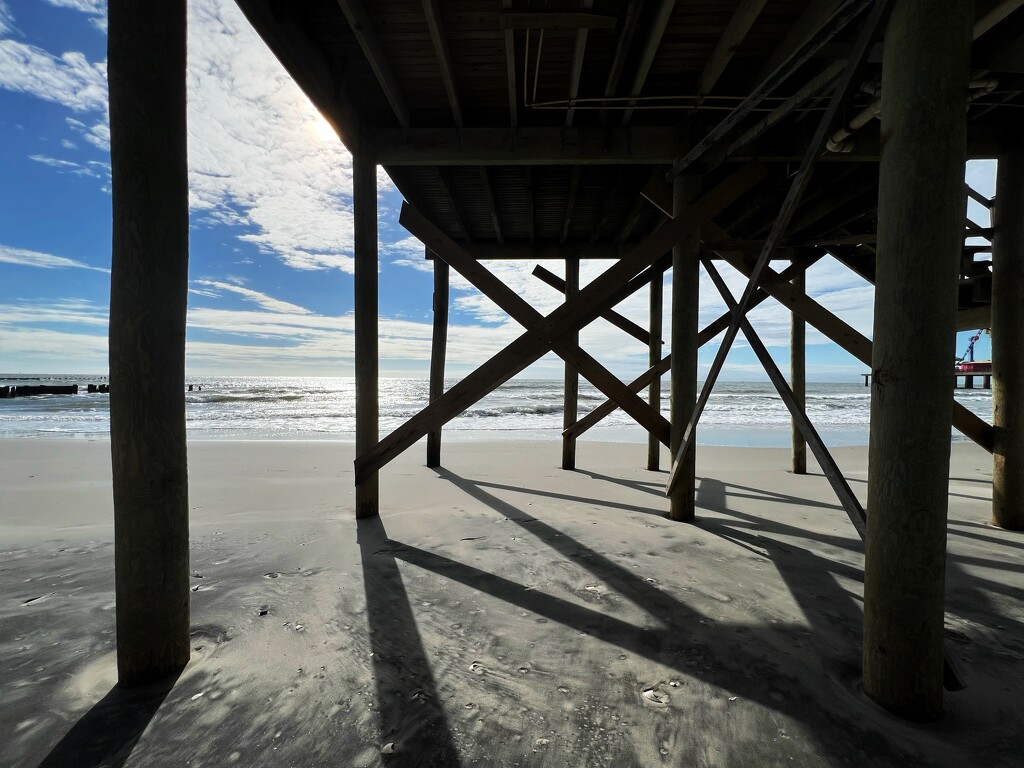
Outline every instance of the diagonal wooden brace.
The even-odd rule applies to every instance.
[[[751,300],[759,285],[761,275],[767,269],[773,253],[786,231],[810,181],[828,134],[854,86],[855,79],[875,40],[893,0],[876,0],[869,11],[857,39],[847,67],[833,92],[808,146],[800,167],[796,173],[750,276],[746,287],[738,302],[731,321],[706,377],[695,407],[682,436],[674,463],[678,468],[684,456],[694,443],[697,424],[708,401],[742,321],[750,307]],[[672,472],[669,488],[673,488],[679,477],[677,471]]]
[[[614,310],[609,309],[601,313],[600,317],[644,344],[649,346],[651,342],[651,336],[650,332]],[[565,294],[565,281],[544,267],[536,265],[532,274],[546,284]],[[657,344],[665,343],[658,339]]]
[[[543,315],[536,310],[408,203],[403,203],[399,223],[425,244],[436,256],[444,261],[525,328],[529,329],[545,320]],[[551,343],[552,350],[608,397],[614,400],[642,426],[664,444],[668,445],[670,428],[668,420],[638,396],[595,359],[576,344],[556,337]]]
[[[357,485],[431,430],[453,418],[545,354],[550,349],[551,341],[594,320],[605,309],[641,286],[632,278],[664,256],[677,242],[694,233],[715,214],[736,200],[765,176],[763,167],[755,163],[744,166],[691,206],[680,216],[659,229],[622,259],[581,290],[573,300],[566,302],[444,394],[355,460],[355,481]]]
[[[606,400],[564,432],[564,436],[577,437],[596,425],[605,417],[616,410],[618,406],[611,400]],[[671,355],[667,355],[660,360],[658,364],[650,368],[639,377],[627,385],[631,390],[638,392],[648,385],[651,381],[669,371],[671,366]],[[697,339],[698,347],[706,344],[728,327],[732,312],[725,312],[698,333]],[[783,279],[790,280],[801,274],[820,258],[822,254],[817,254],[806,261],[793,264],[780,274]],[[754,297],[751,308],[755,307],[768,298],[769,294],[760,290]]]
[[[784,376],[747,319],[743,317],[742,330],[749,343],[790,412],[852,523],[863,542],[867,535],[867,514],[804,411],[797,402]],[[951,690],[962,689],[965,685],[955,655],[951,650],[947,640],[944,646],[944,659],[946,687]],[[733,310],[737,306],[735,300],[724,281],[710,260],[704,260],[704,265],[729,308]]]
[[[872,342],[819,304],[796,289],[778,273],[769,268],[765,270],[759,286],[843,349],[869,367],[872,363]],[[952,425],[970,439],[991,453],[993,449],[994,428],[954,399],[953,406]],[[721,250],[719,256],[740,272],[749,276],[753,270],[749,259],[744,253]],[[704,229],[713,232],[710,236],[716,239],[727,237],[726,232],[709,223]]]
[[[740,322],[743,333],[765,371],[789,410],[793,419],[833,488],[840,502],[863,540],[866,535],[866,515],[861,505],[804,410],[797,401],[784,376],[746,317]],[[733,312],[737,306],[735,299],[717,269],[709,259],[702,259],[704,266],[729,309]]]

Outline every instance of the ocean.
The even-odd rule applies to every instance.
[[[189,377],[193,391],[185,393],[188,435],[193,439],[306,440],[354,440],[355,416],[354,380],[350,378]],[[79,384],[80,394],[0,399],[0,438],[101,438],[109,433],[109,394],[86,394],[86,384],[106,382],[98,376],[17,376],[0,374],[0,385]],[[562,380],[513,379],[445,426],[445,439],[461,440],[502,439],[559,439],[562,428]],[[715,387],[698,429],[699,445],[784,447],[790,444],[790,414],[769,382],[720,381]],[[848,383],[810,383],[807,388],[807,413],[828,446],[865,445],[868,440],[870,391],[859,381]],[[380,432],[384,437],[427,404],[427,379],[393,378],[380,381]],[[643,443],[647,435],[618,409],[581,439]],[[990,423],[992,417],[991,392],[977,389],[956,391],[956,399]],[[581,417],[604,401],[604,395],[585,382],[580,382],[579,413]],[[663,391],[662,411],[668,417],[669,399]],[[954,430],[953,439],[965,439]]]

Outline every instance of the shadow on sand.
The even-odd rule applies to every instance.
[[[101,768],[119,768],[125,764],[136,744],[174,686],[179,676],[180,671],[150,685],[134,688],[114,687],[79,720],[42,761],[39,768]]]

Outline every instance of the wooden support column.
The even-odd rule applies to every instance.
[[[433,323],[429,387],[429,399],[432,403],[444,393],[444,387],[449,297],[449,265],[441,259],[434,258]],[[442,426],[438,425],[436,429],[427,434],[427,454],[426,465],[431,468],[440,466]]]
[[[186,106],[186,0],[153,3],[142,0],[112,0],[109,4],[108,61],[113,227],[109,338],[111,446],[115,544],[116,636],[118,678],[121,686],[142,685],[176,672],[189,661],[189,521],[184,382],[186,305],[188,274],[188,204]]]
[[[885,34],[883,66],[877,275],[875,299],[865,581],[865,605],[863,689],[883,707],[910,720],[936,720],[942,713],[943,659],[942,651],[944,576],[951,409],[949,364],[955,355],[957,284],[966,200],[963,187],[966,153],[965,103],[971,34],[973,0],[950,0],[939,14],[927,3],[897,0]]]
[[[800,411],[806,412],[806,323],[795,313],[791,314],[791,339],[790,382],[795,401]],[[792,471],[796,474],[807,474],[806,450],[806,441],[795,417],[792,421]],[[801,272],[792,282],[795,289],[801,294],[806,294],[805,272]]]
[[[578,399],[579,377],[575,367],[566,362],[564,369],[564,391],[563,430],[567,430],[576,422],[578,414]],[[571,301],[579,291],[579,276],[580,262],[578,258],[569,257],[565,258],[565,293],[566,301]],[[574,470],[576,465],[576,436],[572,434],[562,434],[562,468],[566,470]],[[573,346],[579,345],[579,330],[565,336],[567,340]]]
[[[663,274],[650,282],[649,352],[649,369],[657,366],[661,359],[661,346],[663,317],[664,275]],[[660,468],[661,443],[653,435],[649,435],[648,447],[647,470],[657,472]],[[660,375],[651,379],[648,388],[648,400],[651,406],[660,412],[661,406],[661,379]]]
[[[1024,530],[1024,401],[1024,350],[1021,346],[1020,333],[1024,325],[1024,152],[999,157],[993,222],[992,349],[992,390],[994,426],[993,524],[1007,529]]]
[[[376,166],[374,158],[366,154],[354,154],[353,160],[354,256],[355,263],[354,286],[354,311],[356,402],[356,452],[357,460],[377,444],[379,437],[378,380],[378,248]],[[378,475],[375,471],[356,480],[356,518],[375,517],[379,512],[379,490]]]
[[[696,440],[681,458],[679,453],[687,423],[695,407],[697,396],[697,354],[698,350],[700,237],[699,231],[677,243],[672,252],[672,313],[670,403],[670,451],[675,462],[679,464],[680,480],[669,494],[669,518],[679,521],[693,520],[695,514],[695,466]],[[676,218],[697,195],[699,188],[699,177],[693,174],[680,174],[673,179],[673,211]]]

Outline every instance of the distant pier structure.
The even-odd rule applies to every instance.
[[[790,409],[795,429],[813,454],[866,547],[862,685],[866,694],[897,716],[932,721],[942,714],[943,688],[961,680],[942,639],[950,424],[993,455],[993,522],[1007,529],[1024,529],[1024,240],[1024,52],[1024,1],[948,0],[941,8],[914,0],[832,0],[804,3],[585,0],[576,4],[501,3],[236,0],[246,17],[352,153],[356,407],[355,516],[369,519],[379,514],[378,477],[395,457],[428,435],[429,464],[440,464],[442,426],[550,351],[566,362],[564,467],[579,464],[572,442],[611,411],[621,408],[673,454],[663,507],[676,521],[694,518],[696,427],[731,347],[741,332]],[[110,0],[108,56],[114,237],[110,320],[118,661],[122,684],[145,684],[188,661],[188,513],[184,405],[184,333],[188,286],[185,1]],[[433,257],[435,326],[429,403],[382,439],[378,408],[378,166],[383,168],[404,197],[400,221]],[[803,332],[792,333],[792,387],[746,317],[753,306],[773,299],[870,368],[873,394],[867,515],[802,407]],[[444,387],[449,269],[523,326],[522,334],[451,388]],[[873,340],[806,294],[801,275],[821,259],[835,259],[875,286]],[[953,399],[949,379],[957,331],[991,327],[995,424],[988,424]],[[530,305],[488,264],[502,259],[562,261],[564,302],[547,314]],[[583,347],[579,330],[601,318],[637,338],[650,370],[625,383]],[[656,316],[643,329],[614,310],[625,298],[665,279],[672,280],[668,355]],[[999,158],[995,199],[964,185],[967,158]],[[721,295],[721,315],[702,328],[697,311],[702,267]],[[578,375],[604,392],[608,402],[575,419]],[[722,339],[702,389],[697,392],[697,350],[712,339]],[[590,282],[577,281],[577,261],[605,259],[609,267]],[[655,382],[668,373],[672,407],[666,419]],[[992,216],[990,227],[964,216],[969,199]],[[747,278],[741,296],[733,296],[720,270]],[[662,314],[658,289],[650,297],[652,315]]]

